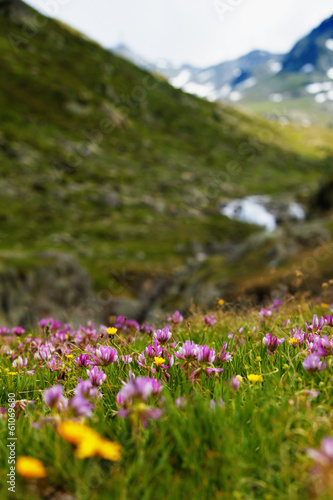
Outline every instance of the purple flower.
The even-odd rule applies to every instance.
[[[148,358],[161,357],[163,354],[163,349],[154,338],[154,343],[147,346],[145,350],[146,351],[144,351]]]
[[[51,372],[59,371],[62,365],[61,360],[58,359],[60,358],[53,357],[51,360],[46,363],[47,368],[49,368]]]
[[[71,399],[70,403],[70,407],[72,411],[76,417],[90,417],[94,408],[94,406],[91,402],[80,395],[76,395]]]
[[[213,363],[215,359],[215,353],[214,349],[206,345],[203,346],[199,345],[197,354],[196,358],[199,364],[200,363]]]
[[[314,346],[315,349],[314,352],[317,356],[321,357],[325,357],[333,354],[333,340],[329,340],[327,336],[328,335],[323,335],[320,339],[320,337],[315,341]]]
[[[90,363],[91,365],[96,366],[106,366],[112,364],[116,362],[118,358],[118,354],[116,349],[112,348],[109,346],[99,346],[96,350],[94,355],[92,352],[92,356],[95,361]]]
[[[169,327],[165,327],[165,328],[158,330],[154,333],[154,337],[158,342],[158,343],[163,345],[167,343],[171,338],[172,337],[172,333],[169,329]]]
[[[324,317],[321,317],[320,320],[319,320],[317,315],[314,315],[313,318],[312,324],[310,325],[306,322],[305,321],[306,328],[308,332],[316,333],[322,330],[322,328],[324,324]]]
[[[131,355],[123,355],[121,356],[121,360],[122,360],[124,364],[129,364],[131,363],[133,359]]]
[[[277,300],[279,299],[275,300],[274,300],[272,305],[272,309],[276,311],[280,308],[282,304],[282,300]]]
[[[172,315],[168,316],[167,320],[173,323],[173,324],[177,324],[182,322],[184,318],[183,317],[178,310]]]
[[[128,382],[125,384],[117,395],[117,403],[120,408],[118,414],[120,417],[125,418],[130,415],[132,415],[134,421],[140,420],[144,427],[146,427],[148,423],[148,419],[159,419],[162,413],[162,409],[151,407],[146,404],[150,396],[157,395],[162,391],[161,382],[149,377],[140,377],[136,378],[131,374]]]
[[[259,318],[263,321],[266,319],[264,318],[268,318],[272,316],[272,311],[269,309],[261,309],[258,315],[259,315]]]
[[[19,370],[27,366],[27,358],[24,358],[24,359],[20,356],[18,356],[17,360],[14,360],[13,363],[13,367],[18,369]]]
[[[213,314],[212,313],[209,317],[207,316],[204,317],[204,322],[209,326],[213,326],[216,322],[216,320]]]
[[[141,330],[145,333],[149,335],[152,335],[154,332],[154,328],[151,326],[144,324],[141,326]]]
[[[228,351],[226,350],[227,348],[227,344],[225,341],[220,352],[216,357],[216,364],[220,365],[225,363],[228,362],[232,361],[232,357]]]
[[[50,324],[51,320],[53,320],[53,318],[45,319],[47,318],[42,318],[38,323],[39,326],[44,329],[44,328]]]
[[[138,378],[131,377],[128,382],[124,384],[117,396],[117,401],[119,405],[124,405],[126,402],[131,404],[134,399],[139,399],[145,403],[152,394],[158,394],[162,391],[161,382],[149,377],[136,377]]]
[[[0,419],[7,419],[7,409],[2,407],[0,407]]]
[[[220,407],[223,408],[225,407],[225,404],[223,400],[221,399],[223,398],[219,398],[218,402]],[[214,400],[212,400],[214,399],[210,400],[210,404],[211,408],[215,409],[216,408],[216,404]]]
[[[0,330],[0,336],[5,336],[10,334],[10,329],[6,327],[1,327]]]
[[[189,361],[194,361],[197,357],[197,356],[199,349],[197,345],[192,341],[187,340],[183,343],[182,347],[180,347],[178,351],[174,353],[177,358],[182,360]]]
[[[298,346],[302,346],[304,342],[305,338],[305,335],[301,329],[294,328],[292,331],[290,329],[290,336],[289,342],[292,347],[295,348]]]
[[[324,321],[325,325],[329,326],[333,326],[333,316],[331,315],[325,315],[324,317]]]
[[[65,411],[68,405],[68,401],[63,395],[63,387],[60,385],[56,385],[47,390],[43,391],[43,398],[44,402],[50,409],[54,410]]]
[[[241,383],[237,378],[235,375],[232,375],[231,385],[232,389],[236,392],[238,391]],[[229,385],[230,382],[231,381],[227,381]]]
[[[91,382],[94,386],[100,386],[106,379],[106,374],[101,370],[99,370],[97,366],[95,366],[89,370],[87,370],[87,373]]]
[[[82,353],[77,357],[75,359],[75,364],[79,367],[86,367],[90,364],[91,360],[90,356],[88,354],[84,354]]]
[[[93,398],[97,397],[101,397],[101,393],[98,391],[97,387],[92,385],[92,383],[89,378],[88,380],[81,380],[78,384],[75,389],[75,394],[76,396],[80,396],[82,398],[86,398],[89,400],[95,399]]]
[[[307,450],[308,455],[320,466],[325,467],[333,467],[333,438],[325,437],[321,443],[321,447],[319,450],[311,449],[311,448]]]
[[[25,331],[22,327],[18,326],[19,327],[15,327],[12,329],[12,333],[16,336],[20,336],[24,334],[25,332]]]
[[[268,349],[269,353],[271,353],[275,352],[279,345],[283,343],[285,340],[285,338],[279,339],[275,336],[272,334],[267,334],[264,338],[263,340],[264,346],[265,344]]]
[[[327,364],[326,361],[322,362],[319,357],[314,354],[310,354],[304,361],[303,364],[303,368],[310,373],[313,374],[317,373],[324,370],[325,369]]]
[[[51,354],[54,350],[54,348],[46,345],[40,345],[39,349],[38,350],[35,354],[34,356],[36,360],[46,361],[50,359],[52,354]]]

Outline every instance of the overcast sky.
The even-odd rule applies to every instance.
[[[153,61],[165,58],[175,63],[188,62],[198,66],[206,66],[237,57],[257,48],[275,52],[287,52],[297,40],[319,24],[323,20],[333,14],[333,0],[26,0],[30,5],[47,14],[62,20],[96,40],[106,47],[112,47],[120,43],[124,43],[137,53]]]

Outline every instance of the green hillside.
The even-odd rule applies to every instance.
[[[221,200],[251,193],[293,193],[301,196],[306,186],[313,190],[329,166],[329,146],[323,146],[322,139],[329,143],[321,132],[311,133],[312,140],[318,134],[318,143],[305,145],[298,128],[283,129],[262,120],[248,116],[225,106],[206,102],[175,89],[161,79],[151,75],[109,52],[74,31],[15,2],[13,8],[0,10],[0,149],[1,187],[0,214],[1,227],[0,256],[3,268],[12,264],[23,272],[39,264],[39,252],[50,249],[74,254],[90,273],[96,290],[110,288],[110,281],[125,272],[134,276],[169,275],[186,264],[193,255],[193,246],[240,241],[258,228],[231,221],[219,214],[218,204]],[[122,293],[132,295],[136,279],[123,286]]]

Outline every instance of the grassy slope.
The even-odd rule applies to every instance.
[[[311,148],[304,149],[297,130],[290,135],[268,123],[182,93],[161,80],[148,77],[146,73],[65,27],[51,20],[30,39],[26,39],[18,51],[14,51],[7,36],[9,32],[22,36],[22,22],[14,22],[0,15],[1,80],[0,85],[0,147],[1,185],[0,216],[2,235],[0,242],[0,256],[4,262],[20,261],[23,269],[35,264],[37,251],[50,248],[74,252],[91,272],[97,288],[107,287],[112,273],[121,271],[141,273],[154,271],[166,273],[181,265],[191,253],[193,244],[242,239],[254,229],[226,219],[218,214],[216,207],[220,198],[248,193],[298,191],[306,184],[315,184],[328,166],[322,151]],[[112,128],[101,134],[101,124],[107,118]]]

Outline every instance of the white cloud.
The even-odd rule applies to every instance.
[[[216,10],[216,0],[140,0],[93,0],[82,0],[78,2],[73,0],[26,0],[31,5],[44,10],[51,4],[56,17],[78,29],[108,48],[120,42],[124,42],[141,55],[151,60],[168,59],[176,63],[187,62],[203,67],[242,55],[256,48],[277,52],[288,51],[298,39],[307,33],[324,19],[332,14],[332,7],[327,0],[316,0],[316,9],[313,8],[313,0],[236,0],[219,0],[229,6],[222,22]]]

